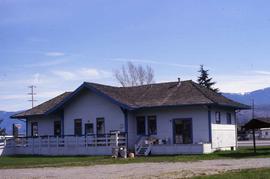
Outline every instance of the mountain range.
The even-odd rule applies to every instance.
[[[254,99],[254,109],[255,117],[270,117],[270,88],[267,88],[258,90],[248,93],[241,94],[237,93],[223,93],[223,95],[233,100],[252,106],[253,101]],[[237,114],[240,123],[245,123],[252,118],[252,110],[243,110]]]

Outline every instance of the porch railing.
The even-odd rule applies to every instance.
[[[64,136],[48,136],[26,137],[20,137],[8,139],[4,140],[7,147],[59,147],[74,147],[72,146],[81,147],[91,147],[108,146],[112,146],[112,147],[117,145],[120,146],[125,146],[126,144],[126,133],[122,133],[117,136],[114,134],[91,135],[81,136],[66,135]]]

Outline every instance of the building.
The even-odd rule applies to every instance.
[[[147,155],[150,153],[154,155],[185,154],[197,154],[210,153],[217,150],[235,149],[237,145],[237,131],[236,110],[249,109],[249,106],[233,101],[221,95],[203,87],[192,81],[178,81],[176,82],[159,83],[134,87],[117,87],[85,82],[73,92],[66,92],[40,105],[28,110],[12,116],[11,118],[26,119],[28,145],[23,145],[24,148],[31,144],[31,154],[58,155],[110,155],[112,146],[111,142],[116,131],[120,132],[118,138],[123,140],[118,144],[127,146],[130,151],[134,151],[138,154]],[[76,147],[80,144],[81,149],[71,151],[67,144],[72,141]],[[18,154],[29,154],[28,150],[17,147],[15,153]],[[43,145],[44,141],[50,150],[44,149]],[[42,148],[35,152],[37,146]],[[54,151],[52,143],[56,143]],[[61,147],[66,149],[59,152]],[[100,150],[93,150],[99,147]],[[51,137],[55,141],[50,141]],[[100,143],[99,139],[104,141]]]

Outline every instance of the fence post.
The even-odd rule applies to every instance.
[[[119,139],[118,132],[116,132],[115,135],[115,146],[118,147],[119,143]]]
[[[32,155],[34,155],[34,137],[32,137]]]
[[[57,140],[56,142],[57,148],[57,153],[59,153],[58,149],[59,145],[59,137],[57,135],[57,139],[56,137]]]
[[[97,145],[97,135],[95,133],[94,138],[94,142],[96,148]]]
[[[42,149],[41,144],[41,137],[39,135],[38,140],[39,138],[38,143],[38,149],[40,155],[41,153],[41,149],[42,151],[41,147]]]

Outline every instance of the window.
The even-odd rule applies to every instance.
[[[226,116],[227,120],[227,124],[232,124],[232,118],[231,113],[227,113],[227,118]]]
[[[148,116],[148,135],[156,135],[157,133],[157,125],[156,116]]]
[[[137,123],[137,134],[140,135],[146,135],[145,124],[145,117],[143,116],[139,117],[136,117]]]
[[[93,123],[86,123],[85,126],[85,135],[93,134],[94,133],[93,128]]]
[[[31,135],[34,136],[38,136],[38,123],[36,122],[32,122],[31,125]]]
[[[61,136],[61,121],[54,121],[54,135],[57,136]]]
[[[216,124],[221,124],[221,113],[220,112],[216,112],[215,115]]]
[[[96,121],[96,127],[97,135],[105,134],[105,122],[104,118],[97,118]]]
[[[173,124],[174,140],[174,144],[191,144],[193,143],[192,134],[192,119],[175,119]]]
[[[79,136],[83,135],[82,134],[82,120],[80,119],[75,119],[74,122],[74,135]]]

